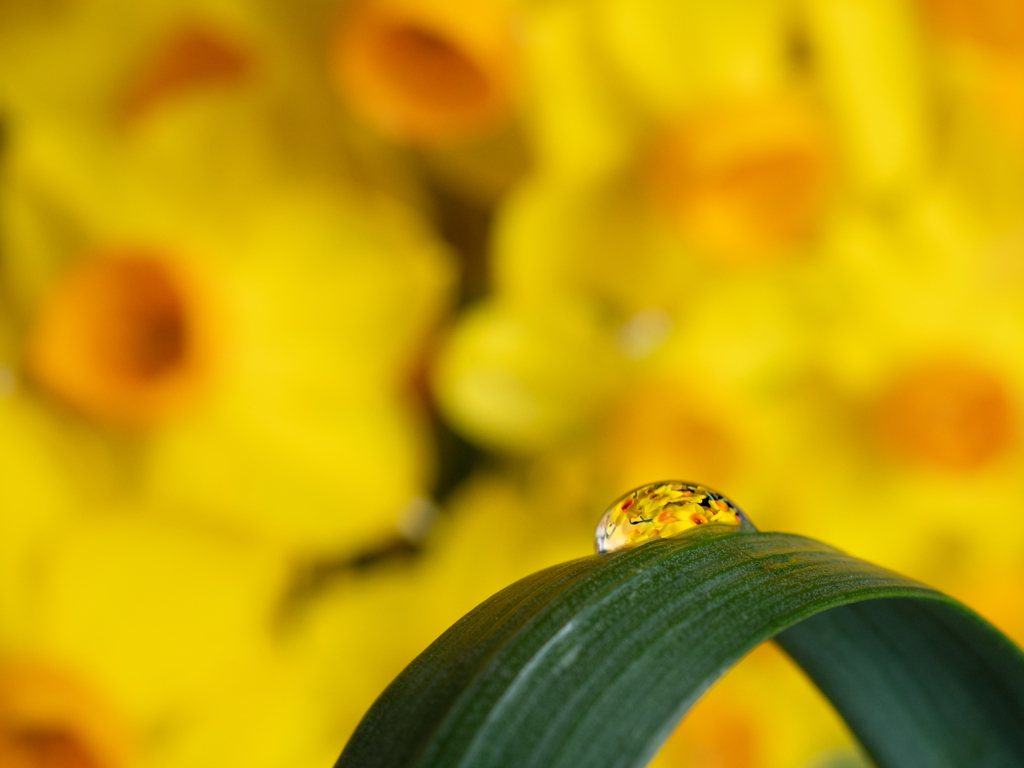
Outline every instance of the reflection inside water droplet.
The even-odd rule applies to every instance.
[[[681,481],[661,481],[639,487],[619,498],[601,517],[596,532],[596,552],[603,553],[634,547],[653,539],[669,537],[708,524],[718,524],[739,527],[745,519],[743,512],[728,498],[705,486]]]

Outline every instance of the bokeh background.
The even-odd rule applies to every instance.
[[[595,521],[611,500],[637,484],[669,477],[707,483],[732,496],[762,528],[803,532],[937,586],[968,602],[1020,642],[1024,634],[1024,4],[1018,0],[276,0],[0,0],[0,763],[6,768],[328,768],[373,698],[407,662],[470,607],[523,574],[592,551]],[[836,716],[776,649],[757,649],[701,703],[655,761],[659,768],[830,768],[864,765]]]

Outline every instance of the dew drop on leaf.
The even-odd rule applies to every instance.
[[[652,483],[637,488],[619,498],[601,517],[596,532],[596,551],[601,554],[634,547],[651,540],[670,537],[703,525],[716,524],[739,527],[745,520],[744,514],[736,504],[723,495],[703,485],[671,480]]]

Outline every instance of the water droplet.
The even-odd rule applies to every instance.
[[[618,499],[601,517],[596,532],[596,552],[603,553],[634,547],[653,539],[670,537],[706,524],[719,524],[739,527],[746,518],[737,505],[721,494],[703,485],[674,480],[656,482],[636,488]]]

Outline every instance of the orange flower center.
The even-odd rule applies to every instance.
[[[127,119],[134,120],[143,117],[162,104],[192,90],[217,85],[235,85],[247,79],[251,73],[252,63],[247,52],[215,31],[193,23],[178,29],[142,68],[142,72],[127,96],[124,107]]]
[[[487,98],[489,85],[486,75],[465,53],[435,32],[412,25],[397,24],[384,32],[380,39],[380,64],[384,74],[410,102],[417,102],[422,109],[436,108],[455,111],[469,109]]]
[[[406,8],[386,0],[369,0],[358,5],[340,26],[334,53],[334,68],[339,88],[364,118],[381,130],[405,140],[429,144],[437,144],[469,138],[493,128],[507,118],[510,107],[511,47],[506,20],[500,13],[480,14],[489,4],[462,7],[435,3]]]
[[[0,737],[0,763],[7,768],[102,768],[90,751],[74,733],[54,729],[42,730],[6,730]]]
[[[987,370],[969,364],[954,362],[938,362],[910,371],[896,380],[882,398],[878,411],[879,433],[884,445],[893,453],[912,462],[940,469],[966,471],[979,469],[991,463],[1004,453],[1012,441],[1014,429],[1013,409],[1010,394],[999,379]]]
[[[192,400],[205,377],[200,317],[195,291],[189,279],[171,262],[143,252],[90,258],[57,284],[41,310],[30,344],[30,364],[36,378],[51,391],[94,418],[119,424],[141,426],[160,420]]]
[[[1024,53],[1024,4],[1017,0],[923,0],[924,12],[938,32],[948,39],[976,44],[1003,53]]]
[[[6,768],[123,768],[127,763],[127,739],[124,731],[108,709],[76,681],[44,665],[7,663],[0,666],[0,764]]]
[[[651,153],[648,171],[652,192],[681,230],[698,248],[727,262],[760,261],[806,238],[813,231],[826,197],[829,164],[823,132],[809,109],[795,101],[781,100],[774,102],[740,104],[705,110],[680,121],[661,138]]]

